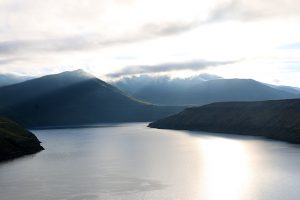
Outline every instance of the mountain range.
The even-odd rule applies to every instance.
[[[171,79],[167,77],[157,77],[155,78],[147,76],[123,79],[113,83],[115,87],[82,70],[75,70],[41,77],[5,86],[0,87],[0,114],[27,127],[69,126],[74,125],[116,122],[144,122],[157,120],[181,111],[186,107],[194,105],[201,105],[208,104],[212,102],[241,101],[251,101],[277,99],[290,99],[300,97],[300,92],[295,88],[284,86],[279,86],[267,85],[251,79],[224,79],[218,76],[207,74],[184,79]]]
[[[156,104],[167,105],[183,105],[187,106],[196,105],[203,105],[216,102],[245,101],[277,100],[280,99],[291,99],[300,97],[300,89],[286,86],[281,86],[269,85],[250,79],[224,79],[218,76],[206,74],[184,79],[171,79],[167,77],[159,77],[143,76],[139,77],[135,76],[130,78],[124,78],[113,83],[118,88],[138,99]]]
[[[222,77],[216,75],[208,74],[201,74],[199,75],[186,78],[175,78],[173,79],[168,76],[153,76],[145,75],[126,77],[120,79],[111,83],[120,89],[131,95],[135,95],[135,94],[139,93],[149,87],[149,86],[158,87],[162,86],[167,89],[176,88],[178,87],[187,89],[192,86],[195,86],[209,80],[222,79]]]
[[[13,120],[27,127],[63,126],[66,125],[76,125],[109,122],[122,122],[145,121],[152,121],[175,113],[183,109],[182,107],[166,106],[159,106],[143,102],[129,96],[115,87],[89,74],[82,70],[66,72],[58,74],[50,75],[16,84],[0,87],[0,114]]]

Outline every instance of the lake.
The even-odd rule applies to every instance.
[[[60,129],[38,130],[33,131],[43,143],[46,150],[36,154],[0,164],[0,200],[94,200],[98,199],[125,200],[234,200],[300,200],[300,146],[281,142],[266,140],[262,138],[197,132],[152,129],[146,127],[147,123],[127,123],[125,124],[107,124],[91,127]]]

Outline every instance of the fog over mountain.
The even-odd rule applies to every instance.
[[[0,74],[0,87],[3,86],[19,83],[27,80],[33,79],[35,77],[26,76],[22,76],[11,74]]]
[[[186,78],[175,78],[173,79],[168,76],[155,76],[143,75],[139,76],[125,77],[119,80],[112,83],[114,85],[126,92],[133,95],[140,91],[144,90],[145,87],[153,86],[154,87],[166,86],[170,88],[175,87],[183,87],[188,88],[193,85],[196,85],[205,81],[209,80],[222,79],[222,77],[215,75],[209,74],[203,73],[205,74],[199,74],[199,75]]]
[[[114,83],[113,84],[138,99],[157,104],[170,105],[202,105],[215,102],[230,101],[252,101],[265,100],[288,99],[300,97],[300,92],[294,87],[269,85],[250,79],[224,79],[218,76],[207,74],[203,74],[201,75],[183,79],[171,79],[165,76],[160,77],[142,76],[134,76],[130,78],[124,78]]]
[[[276,85],[266,84],[274,88],[285,91],[296,94],[300,94],[300,88],[296,87],[288,86],[280,85]]]

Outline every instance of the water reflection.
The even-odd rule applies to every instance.
[[[239,200],[244,199],[245,194],[249,180],[251,176],[251,164],[249,156],[250,155],[246,147],[243,143],[230,139],[206,136],[205,140],[199,138],[199,147],[200,155],[203,161],[202,169],[203,176],[202,174],[201,186],[204,188],[200,188],[201,192],[202,199],[211,200]]]

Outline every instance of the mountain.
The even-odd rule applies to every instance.
[[[208,80],[222,79],[222,77],[210,74],[201,74],[199,75],[186,78],[176,78],[172,79],[168,76],[150,76],[146,75],[127,77],[121,79],[112,83],[112,84],[129,94],[133,95],[137,93],[141,92],[147,88],[147,87],[151,86],[154,88],[158,89],[162,86],[167,89],[172,90],[183,87],[185,89],[196,85]]]
[[[0,118],[0,161],[1,161],[21,156],[38,152],[42,150],[43,150],[43,148],[40,144],[40,142],[34,134],[26,130],[25,129],[14,122],[11,121],[4,118]]]
[[[151,82],[147,76],[147,81],[143,83],[138,83],[139,87],[136,86],[137,78],[129,78],[121,80],[115,83],[116,86],[138,99],[156,104],[167,105],[203,105],[216,102],[245,101],[277,100],[280,99],[291,99],[300,97],[300,93],[292,92],[286,89],[272,87],[251,79],[227,79],[217,78],[217,77],[205,80],[195,77],[191,79],[181,79],[173,81],[169,79],[155,81],[155,77]],[[130,86],[135,84],[135,88]]]
[[[300,88],[296,87],[289,86],[279,85],[268,85],[270,86],[277,89],[285,91],[291,93],[299,95],[300,93]]]
[[[215,103],[198,107],[188,108],[179,113],[149,124],[149,127],[155,128],[166,129],[197,130],[248,135],[263,136],[269,138],[295,143],[300,143],[300,99],[291,99],[289,100],[279,100],[255,102],[229,102]]]
[[[20,76],[12,74],[0,74],[0,87],[3,86],[19,83],[24,81],[32,79],[34,77],[24,76]]]
[[[58,74],[46,76],[21,83],[0,88],[0,104],[1,106],[0,113],[5,116],[18,122],[27,127],[59,126],[68,125],[77,125],[106,122],[122,122],[145,121],[152,121],[175,113],[181,110],[181,107],[161,106],[157,106],[152,104],[148,104],[137,100],[127,95],[118,89],[91,75],[81,70],[75,70],[77,71],[65,72]]]
[[[38,98],[56,91],[94,78],[93,76],[87,73],[82,70],[78,70],[74,71],[69,71],[58,74],[43,76],[44,77],[34,79],[17,84],[6,86],[0,88],[0,107],[5,107],[32,100]]]

